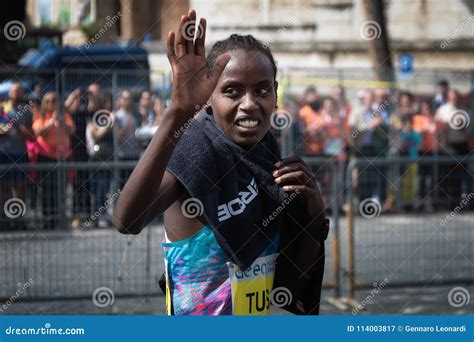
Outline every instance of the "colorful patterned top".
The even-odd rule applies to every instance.
[[[276,258],[278,254],[279,235],[244,273],[237,266],[231,262],[218,243],[211,228],[206,225],[196,234],[186,239],[175,242],[163,242],[166,283],[166,310],[168,315],[268,315],[270,306],[270,297],[273,286]]]

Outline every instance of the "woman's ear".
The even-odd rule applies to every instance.
[[[205,105],[204,105],[206,113],[209,115],[213,115],[213,113],[210,98]]]
[[[275,80],[274,83],[275,99],[276,101],[275,108],[279,107],[278,106],[278,81]]]

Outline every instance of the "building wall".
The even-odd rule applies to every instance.
[[[268,44],[279,59],[281,64],[286,66],[335,67],[370,66],[370,62],[367,53],[367,42],[362,38],[360,29],[365,21],[361,0],[293,0],[243,0],[239,1],[213,0],[192,0],[190,5],[198,10],[198,14],[208,18],[208,42],[225,38],[232,33],[251,33]],[[390,0],[387,7],[388,30],[396,66],[398,53],[409,52],[413,54],[415,65],[438,68],[454,68],[459,69],[474,68],[474,48],[472,44],[474,37],[474,13],[469,1],[459,0],[448,1],[434,0]]]

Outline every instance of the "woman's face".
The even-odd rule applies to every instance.
[[[428,103],[426,102],[422,102],[421,105],[421,112],[423,115],[430,116],[431,114],[430,108]]]
[[[331,115],[335,113],[335,107],[333,101],[329,99],[325,99],[323,103],[323,109],[326,113]]]
[[[277,84],[274,80],[274,73],[271,63],[267,57],[258,51],[247,51],[239,49],[230,52],[231,58],[221,75],[215,89],[210,98],[210,102],[216,122],[229,138],[239,145],[251,145],[260,141],[267,132],[270,126],[270,118],[276,106],[276,88]]]
[[[53,94],[49,94],[45,96],[44,101],[44,108],[46,112],[51,112],[55,111],[56,107],[56,96]]]

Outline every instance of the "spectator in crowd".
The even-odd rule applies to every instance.
[[[398,94],[394,112],[390,114],[388,133],[390,143],[388,148],[387,155],[391,157],[398,157],[402,146],[401,135],[403,127],[403,123],[407,117],[411,120],[415,112],[413,101],[414,103],[413,95],[409,92],[403,91]],[[388,211],[393,208],[400,194],[400,186],[399,184],[402,179],[403,175],[401,175],[399,171],[403,169],[403,165],[396,165],[388,170],[388,176],[390,180],[386,202],[383,207],[383,211]],[[384,102],[389,106],[383,106],[387,111],[390,107],[390,103],[388,99]]]
[[[91,83],[93,84],[90,84],[87,90],[87,111],[89,112],[89,116],[92,117],[94,113],[95,113],[100,110],[105,109],[104,106],[104,100],[102,90],[100,85],[96,83]]]
[[[346,149],[346,135],[344,132],[344,118],[340,114],[334,100],[330,97],[323,100],[321,111],[321,114],[324,119],[323,132],[323,154],[339,162],[343,162],[347,160]],[[339,166],[334,173],[330,172],[328,168],[322,174],[322,179],[321,181],[323,198],[328,204],[330,200],[327,196],[330,192],[325,190],[330,190],[331,178],[336,177],[341,180],[343,176],[343,169]],[[343,193],[340,193],[342,189],[338,189],[336,193],[339,196],[338,203],[342,203]],[[339,187],[342,188],[343,184]]]
[[[91,117],[86,105],[82,101],[82,96],[81,89],[79,88],[70,93],[65,102],[65,109],[72,117],[74,121],[76,129],[72,137],[72,161],[77,162],[83,162],[88,161],[89,157],[87,152],[86,139],[86,130],[87,124]],[[80,225],[81,220],[90,216],[90,197],[89,174],[89,170],[78,169],[75,174],[73,185],[73,217],[72,226],[77,229]],[[95,86],[91,85],[92,89]]]
[[[309,105],[312,109],[314,112],[319,111],[319,109],[320,105],[316,88],[314,86],[310,86],[305,90],[304,94],[302,106]]]
[[[155,95],[153,99],[154,122],[156,124],[154,125],[159,125],[162,119],[163,115],[165,109],[164,102],[160,96],[156,95]]]
[[[419,113],[413,117],[413,129],[417,132],[421,134],[422,142],[420,148],[420,155],[429,157],[437,154],[438,148],[438,131],[437,126],[431,111],[429,103],[426,101],[421,102]],[[425,197],[430,195],[434,185],[433,170],[435,166],[433,165],[421,163],[419,167],[419,185],[420,195],[422,202],[425,206],[426,210],[432,211],[432,204]]]
[[[155,119],[155,115],[153,105],[153,101],[152,96],[150,92],[146,90],[141,93],[138,103],[138,112],[140,119],[141,124],[146,124],[151,125],[153,124]]]
[[[286,110],[290,113],[292,119],[292,123],[289,130],[287,134],[291,135],[292,139],[288,139],[291,146],[289,144],[288,149],[289,149],[288,153],[293,153],[299,155],[304,155],[305,151],[304,132],[304,123],[300,119],[299,115],[299,111],[301,106],[301,102],[296,98],[290,97],[286,106]],[[282,132],[286,134],[286,131]]]
[[[72,118],[69,113],[65,113],[62,117],[58,115],[57,106],[57,97],[55,92],[50,91],[44,95],[42,103],[42,112],[40,116],[36,118],[33,124],[33,129],[38,143],[41,147],[38,158],[38,162],[43,163],[55,163],[59,160],[70,157],[71,151],[71,138],[75,130],[75,126]],[[48,229],[54,229],[58,224],[58,192],[57,188],[60,184],[61,180],[53,170],[45,170],[40,173],[40,181],[39,185],[42,190],[42,194],[41,198],[43,218],[43,228]]]
[[[344,118],[341,118],[332,98],[325,98],[321,110],[321,115],[324,120],[323,144],[323,155],[333,157],[339,160],[344,160],[344,134],[343,130],[344,124],[343,122]]]
[[[440,131],[440,154],[455,156],[465,155],[470,152],[468,141],[468,135],[467,118],[467,112],[463,111],[459,104],[459,92],[454,89],[448,90],[447,103],[439,107],[435,115],[435,119],[438,123]],[[462,164],[454,163],[456,165],[449,165],[443,164],[439,172],[444,175],[449,175],[449,177],[444,177],[441,183],[440,187],[449,196],[450,207],[455,207],[461,200],[462,186],[466,180],[466,165]]]
[[[38,186],[37,188],[38,174],[39,174],[37,170],[30,170],[28,173],[29,182],[28,191],[28,197],[30,202],[29,206],[33,213],[36,213],[37,205]],[[41,148],[41,147],[37,141],[36,135],[31,138],[27,142],[28,159],[30,164],[38,163],[38,158]],[[33,122],[41,116],[41,100],[38,98],[31,98],[30,102],[31,106],[31,110]]]
[[[323,155],[324,151],[324,130],[326,121],[320,110],[316,91],[314,87],[309,87],[305,92],[304,103],[303,107],[300,109],[299,116],[302,121],[305,140],[305,153],[309,155]]]
[[[413,163],[403,164],[401,172],[402,177],[400,185],[400,199],[403,205],[410,209],[414,208],[416,204],[417,187],[416,182],[418,170],[418,164],[414,161]],[[400,152],[401,156],[407,156],[415,161],[418,157],[420,148],[422,141],[421,134],[413,129],[412,117],[408,116],[404,116],[402,121],[401,140],[401,147]]]
[[[103,109],[104,109],[110,112],[113,111],[113,94],[110,92],[104,92],[103,97]]]
[[[349,142],[348,138],[350,135],[349,119],[350,115],[352,109],[346,98],[345,89],[341,86],[337,86],[332,89],[331,96],[333,100],[340,119],[342,120],[341,125],[342,123],[342,131],[345,137],[344,140],[344,149],[346,152],[346,157],[347,155],[349,146]]]
[[[336,110],[338,112],[341,126],[341,131],[343,139],[343,154],[339,156],[340,165],[338,167],[338,171],[337,176],[339,180],[337,193],[341,196],[338,201],[342,206],[345,201],[347,193],[346,185],[344,181],[344,174],[347,167],[350,150],[350,135],[351,135],[349,123],[350,114],[352,109],[346,98],[345,89],[341,86],[337,86],[332,89],[331,96],[335,104]]]
[[[403,121],[405,117],[412,117],[415,113],[414,106],[414,102],[413,95],[409,92],[404,91],[399,94],[396,108],[394,114],[391,119],[391,127],[395,135],[398,136],[401,131],[403,127]],[[399,150],[400,148],[400,142],[396,145]]]
[[[145,91],[141,94],[138,105],[138,110],[140,118],[140,126],[136,129],[135,133],[136,139],[140,142],[142,149],[145,149],[148,144],[156,131],[158,129],[159,121],[161,118],[161,111],[162,113],[161,104],[161,99],[158,98],[152,99],[151,95],[149,91]]]
[[[89,121],[86,128],[86,134],[89,157],[90,162],[100,162],[101,164],[113,161],[114,147],[114,138],[115,114],[105,108],[105,101],[100,88],[96,87],[89,95],[89,112],[94,109],[96,114]],[[86,222],[87,227],[97,227],[104,228],[110,225],[111,219],[104,211],[107,195],[110,190],[112,173],[108,167],[101,167],[91,172],[90,176],[92,193],[94,198],[92,208],[94,219]],[[93,102],[93,107],[90,106]]]
[[[384,157],[389,139],[387,134],[389,122],[389,117],[387,117],[387,112],[374,109],[374,93],[368,90],[363,93],[362,107],[352,112],[349,119],[349,124],[351,128],[351,133],[352,143],[356,156],[371,157]],[[385,201],[386,193],[385,185],[386,183],[383,169],[372,166],[368,166],[361,170],[359,176],[359,191],[360,201],[369,198],[374,198],[381,203]]]
[[[31,100],[35,99],[41,101],[42,97],[42,84],[39,82],[35,82],[33,85],[33,89],[29,95],[28,98]]]
[[[0,203],[1,207],[0,214],[1,225],[10,229],[26,229],[25,222],[20,218],[13,220],[5,218],[4,206],[6,201],[13,198],[26,202],[26,198],[27,172],[16,164],[21,164],[28,163],[27,142],[30,139],[34,139],[34,135],[32,131],[32,121],[31,104],[25,104],[23,100],[23,91],[19,82],[14,82],[11,87],[8,94],[8,100],[3,106],[1,123],[2,127],[0,134],[0,164],[10,164],[15,165],[10,170],[1,172],[2,183],[0,195]]]
[[[435,111],[441,106],[447,103],[447,97],[449,89],[449,85],[448,81],[444,80],[442,80],[437,83],[436,93],[434,97],[432,102],[434,111]]]
[[[292,154],[303,155],[305,150],[305,145],[303,133],[303,123],[299,116],[299,111],[302,103],[293,97],[286,97],[286,99],[275,111],[275,115],[272,119],[274,123],[273,127],[270,130],[277,140],[281,147],[281,151],[282,155],[288,155]],[[278,128],[278,123],[282,123],[285,128],[284,129]]]
[[[406,116],[408,117],[404,117],[402,124],[401,139],[401,156],[407,156],[414,160],[418,158],[419,154],[419,150],[421,146],[422,142],[422,138],[420,133],[413,129],[413,121],[412,123],[413,118]]]
[[[117,127],[117,135],[118,145],[115,153],[120,161],[138,160],[140,153],[140,148],[137,140],[135,136],[135,132],[137,125],[132,110],[132,95],[130,91],[126,90],[122,92],[118,102],[119,109],[116,111],[115,116]],[[131,173],[132,169],[125,169],[120,172],[119,186],[120,190],[124,185]]]
[[[432,113],[430,109],[430,105],[427,101],[423,101],[420,105],[420,109],[418,114],[414,115],[413,120],[413,129],[418,132],[422,135],[422,144],[420,148],[420,153],[423,155],[430,156],[438,150],[438,131],[436,123]]]
[[[351,136],[356,150],[355,155],[374,156],[384,156],[386,148],[388,142],[387,131],[389,123],[389,119],[388,112],[382,108],[377,106],[374,101],[374,92],[366,90],[363,95],[363,100],[362,107],[352,112],[349,119],[349,125],[351,128]]]
[[[461,155],[469,153],[469,149],[467,141],[467,126],[462,124],[458,126],[456,120],[460,119],[467,114],[459,105],[459,92],[453,88],[448,93],[447,103],[438,108],[435,118],[440,124],[442,138],[441,141],[441,146],[444,150],[445,153]]]

